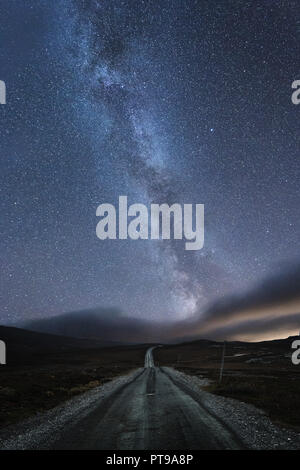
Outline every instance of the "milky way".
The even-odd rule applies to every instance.
[[[19,325],[25,320],[47,317],[79,309],[115,306],[128,316],[155,321],[180,320],[206,317],[216,305],[231,304],[232,295],[239,298],[257,290],[269,277],[294,269],[299,262],[299,169],[299,130],[300,108],[291,103],[291,83],[300,77],[300,9],[294,0],[256,0],[180,1],[62,0],[51,2],[44,0],[1,0],[1,79],[6,82],[8,104],[0,106],[1,124],[1,295],[0,322]],[[102,203],[117,204],[119,195],[127,195],[129,203],[188,203],[205,205],[205,245],[200,252],[185,252],[184,241],[126,240],[99,240],[96,236],[96,207]]]

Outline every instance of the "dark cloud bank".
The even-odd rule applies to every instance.
[[[120,310],[101,308],[69,313],[55,317],[28,322],[24,326],[33,330],[69,336],[96,338],[104,340],[127,342],[179,341],[198,338],[219,339],[234,339],[240,335],[246,334],[254,340],[256,334],[267,333],[275,334],[279,331],[298,329],[300,324],[300,311],[296,309],[293,313],[284,313],[285,306],[294,301],[295,309],[300,298],[300,266],[295,266],[282,273],[267,279],[255,289],[242,296],[229,297],[221,300],[212,305],[203,313],[197,313],[187,320],[172,322],[152,322],[123,315]],[[267,308],[271,313],[273,308],[278,311],[278,306],[283,312],[272,317],[261,314]],[[230,320],[229,324],[224,323]]]

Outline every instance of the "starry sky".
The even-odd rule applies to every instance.
[[[170,325],[170,335],[179,336],[192,332],[207,337],[249,339],[281,337],[297,332],[300,326],[299,209],[300,203],[299,174],[300,107],[291,103],[292,82],[300,78],[300,9],[297,0],[54,0],[1,0],[0,52],[1,76],[7,86],[7,104],[0,106],[1,256],[0,323],[20,326],[29,321],[51,318],[64,313],[94,309],[117,308],[131,322]],[[99,240],[96,236],[96,208],[101,202],[117,205],[119,195],[127,195],[129,203],[196,203],[205,205],[205,242],[202,251],[185,251],[184,240]]]

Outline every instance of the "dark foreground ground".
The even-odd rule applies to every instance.
[[[231,430],[216,416],[203,406],[201,396],[181,383],[171,369],[156,368],[149,361],[145,361],[145,368],[141,368],[129,375],[127,381],[120,386],[114,387],[115,380],[93,391],[99,391],[95,400],[89,400],[92,392],[81,395],[81,402],[69,401],[67,414],[62,407],[57,417],[52,415],[39,422],[34,421],[29,429],[19,428],[16,433],[18,437],[12,436],[2,442],[0,434],[0,447],[5,448],[13,446],[24,449],[73,450],[146,450],[190,450],[243,449],[244,445],[237,435]],[[48,425],[48,421],[57,423],[54,432]],[[101,397],[104,387],[108,393]],[[70,420],[70,415],[75,417]]]
[[[252,404],[264,410],[275,423],[287,425],[300,431],[300,366],[293,365],[291,361],[291,345],[294,338],[283,340],[254,343],[245,343],[235,342],[227,343],[226,350],[223,380],[219,384],[219,375],[223,344],[209,341],[199,341],[183,344],[159,348],[154,351],[154,359],[162,366],[171,366],[188,374],[210,379],[210,385],[205,386],[204,389],[215,394],[233,398]]]
[[[81,393],[102,385],[119,376],[144,366],[145,352],[149,345],[139,346],[104,344],[96,340],[82,340],[31,332],[19,329],[0,327],[0,336],[7,344],[7,366],[0,365],[0,427],[19,421],[51,408]],[[212,393],[237,399],[265,410],[273,422],[289,426],[300,431],[300,366],[293,365],[291,361],[291,344],[294,338],[284,340],[255,343],[230,342],[226,346],[225,366],[222,383],[218,382],[223,343],[208,341],[199,341],[176,345],[168,345],[155,349],[153,353],[156,365],[173,367],[187,374],[209,379],[210,383],[201,387]]]
[[[0,336],[7,344],[7,365],[0,365],[0,427],[23,419],[49,409],[81,393],[103,384],[120,375],[125,374],[132,370],[143,366],[147,346],[119,346],[104,347],[97,341],[73,339],[31,332],[19,329],[0,327]]]
[[[289,430],[284,427],[275,426],[263,412],[252,406],[239,401],[207,392],[202,389],[208,381],[167,367],[157,367],[152,357],[153,346],[146,351],[144,367],[114,379],[80,394],[49,410],[38,414],[22,422],[0,429],[0,450],[41,450],[72,449],[137,450],[141,449],[165,451],[169,450],[268,449],[300,450],[300,433]]]

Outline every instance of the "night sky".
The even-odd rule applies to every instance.
[[[158,0],[154,1],[130,0],[1,0],[0,53],[1,75],[7,86],[7,105],[0,105],[1,255],[0,322],[9,325],[23,325],[26,321],[51,317],[70,311],[116,307],[125,316],[150,323],[177,323],[177,336],[191,330],[207,337],[252,339],[280,337],[297,332],[300,326],[299,185],[300,170],[299,139],[300,107],[291,103],[292,82],[300,78],[300,8],[297,0]],[[202,251],[185,251],[184,241],[140,240],[99,240],[96,236],[96,207],[102,203],[118,204],[118,195],[127,195],[129,203],[196,203],[205,205],[205,242]]]

